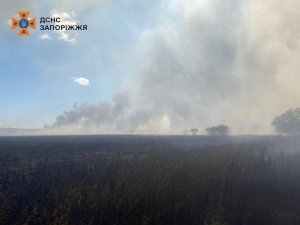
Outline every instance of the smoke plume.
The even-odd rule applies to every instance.
[[[180,133],[185,129],[196,128],[201,129],[220,124],[226,124],[232,128],[233,133],[247,133],[253,124],[262,124],[265,133],[272,132],[268,125],[274,117],[280,114],[289,108],[298,107],[300,102],[299,75],[300,68],[299,59],[300,14],[297,12],[300,7],[300,2],[292,0],[283,1],[275,0],[263,1],[259,0],[245,1],[224,1],[218,0],[204,1],[190,0],[186,1],[170,0],[159,8],[161,17],[159,25],[142,33],[136,46],[137,55],[144,60],[144,68],[138,69],[134,76],[134,83],[124,92],[116,94],[113,103],[100,103],[96,105],[87,104],[75,105],[73,109],[57,117],[56,121],[46,128],[55,129],[62,129],[74,127],[79,127],[83,129],[95,129],[99,132],[125,132],[131,129],[139,130],[147,133]],[[175,22],[170,22],[173,18],[177,18]]]

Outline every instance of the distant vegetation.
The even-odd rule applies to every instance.
[[[220,125],[216,127],[205,128],[207,129],[205,130],[208,135],[217,136],[224,136],[228,135],[229,131],[229,127],[226,125]]]
[[[300,108],[295,108],[297,109],[291,109],[282,114],[282,115],[275,117],[272,123],[273,126],[277,132],[288,135],[300,135]]]
[[[203,134],[206,133],[207,135],[214,136],[227,136],[229,132],[229,127],[226,125],[223,124],[216,127],[214,127],[206,128]],[[193,136],[197,135],[198,131],[198,129],[194,128],[190,130],[190,131]],[[184,135],[188,135],[189,133],[189,131],[188,130],[184,130],[183,133]]]
[[[192,134],[192,135],[196,135],[198,133],[198,129],[195,128],[190,130]]]
[[[151,224],[181,225],[198,224],[224,225],[229,224],[300,224],[299,216],[300,194],[300,153],[289,154],[279,146],[284,143],[293,143],[296,149],[300,140],[287,137],[275,137],[253,138],[246,141],[234,141],[229,137],[224,138],[220,137],[157,137],[131,136],[127,137],[67,136],[65,137],[46,137],[0,138],[0,224],[42,224],[46,225],[59,224],[128,224],[132,225]]]
[[[188,135],[189,131],[188,130],[184,130],[183,133],[184,135]]]

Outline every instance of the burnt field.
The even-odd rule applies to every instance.
[[[300,156],[299,152],[300,142],[298,137],[261,136],[237,136],[221,137],[199,136],[153,136],[97,135],[87,136],[0,137],[0,224],[300,224]]]

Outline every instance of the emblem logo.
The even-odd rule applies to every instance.
[[[31,12],[18,12],[19,16],[20,16],[20,20],[19,20],[12,18],[12,29],[20,28],[19,34],[17,35],[22,36],[28,36],[30,35],[27,29],[29,27],[33,29],[36,29],[36,18],[30,20],[30,21],[27,19],[30,13]]]

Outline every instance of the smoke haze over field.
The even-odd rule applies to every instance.
[[[271,134],[273,130],[270,124],[273,118],[290,108],[300,107],[299,73],[300,67],[299,41],[300,33],[300,17],[299,12],[300,2],[293,0],[282,1],[278,0],[225,1],[217,0],[202,1],[194,0],[167,0],[153,2],[154,7],[149,7],[150,1],[142,3],[143,9],[157,19],[154,25],[148,27],[140,32],[135,42],[126,50],[122,49],[119,58],[121,73],[129,74],[127,83],[124,88],[116,89],[113,94],[113,100],[99,98],[99,104],[90,103],[88,98],[77,101],[73,108],[69,108],[53,122],[49,122],[45,126],[49,133],[68,133],[75,130],[79,133],[117,133],[128,132],[131,128],[144,133],[167,134],[181,133],[186,129],[197,128],[201,130],[210,126],[225,124],[231,127],[232,134],[254,133],[261,134]],[[120,0],[111,4],[134,4]],[[94,85],[91,79],[89,89]],[[114,48],[119,48],[117,42]]]
[[[257,123],[269,124],[274,117],[289,108],[299,105],[299,57],[299,22],[300,17],[296,10],[300,8],[300,3],[292,0],[282,2],[278,0],[264,1],[201,1],[179,1],[171,0],[162,4],[160,13],[161,17],[159,25],[143,32],[140,36],[137,46],[138,56],[143,59],[145,67],[134,72],[135,83],[129,86],[126,92],[117,95],[113,104],[103,103],[96,105],[82,104],[58,117],[51,128],[59,128],[71,126],[93,127],[102,128],[112,127],[119,131],[128,130],[132,128],[154,132],[181,132],[182,129],[195,127],[202,128],[223,123],[228,124],[237,133],[249,132],[249,127]],[[267,126],[263,126],[264,132],[270,133],[271,129]],[[176,25],[171,21],[176,18]]]

